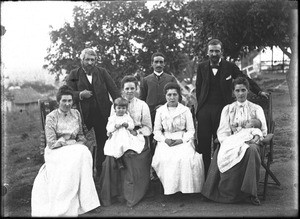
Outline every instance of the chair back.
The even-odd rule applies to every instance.
[[[260,105],[263,109],[265,114],[267,125],[268,130],[268,134],[274,134],[275,124],[274,120],[273,119],[272,97],[272,95],[270,92],[269,95],[268,99],[264,97],[254,95],[250,95],[248,96],[248,100],[256,104]],[[270,161],[273,161],[273,137],[270,141],[269,146],[270,147],[269,150]]]
[[[272,94],[270,93],[268,99],[264,97],[255,95],[250,95],[248,96],[248,100],[252,102],[261,106],[264,111],[264,112],[266,119],[268,131],[268,133],[274,133],[274,124],[273,117],[272,100]]]
[[[45,121],[47,114],[48,114],[55,109],[59,108],[58,107],[57,101],[55,100],[40,100],[39,98],[38,103],[40,111],[41,117],[42,127],[44,131],[45,129]]]

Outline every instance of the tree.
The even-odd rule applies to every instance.
[[[100,60],[100,65],[106,68],[116,80],[124,74],[131,72],[135,72],[139,67],[135,62],[135,55],[137,52],[136,48],[130,40],[132,30],[138,27],[134,21],[135,18],[140,16],[140,10],[146,10],[145,2],[90,2],[81,7],[75,7],[73,11],[74,23],[65,23],[63,27],[56,30],[50,30],[51,45],[48,49],[48,54],[44,59],[48,62],[44,67],[48,69],[51,74],[62,75],[62,69],[66,70],[67,74],[73,69],[80,64],[79,54],[85,47],[91,47],[97,50]]]
[[[297,7],[297,2],[277,0],[272,1],[262,0],[258,1],[195,1],[189,2],[186,6],[190,12],[194,26],[197,26],[196,33],[196,39],[199,43],[197,50],[200,55],[200,60],[206,56],[206,45],[209,39],[214,38],[219,38],[223,43],[224,55],[235,60],[254,49],[260,49],[269,46],[278,46],[290,59],[292,54],[288,52],[287,48],[291,48],[293,53],[292,38],[290,29],[291,14],[291,10]],[[296,74],[296,71],[290,71],[290,74],[287,74],[287,81]],[[290,93],[295,93],[295,89],[289,85]],[[290,65],[293,65],[293,60],[291,60]]]
[[[187,52],[183,38],[189,35],[189,29],[190,21],[187,16],[186,11],[182,10],[183,2],[163,2],[151,11],[146,7],[144,1],[136,2],[95,2],[87,3],[83,6],[74,8],[73,15],[74,19],[74,23],[65,23],[63,27],[56,30],[51,30],[50,35],[52,43],[48,50],[48,54],[45,59],[47,63],[44,67],[48,69],[50,73],[60,75],[63,68],[68,73],[73,69],[80,64],[79,55],[82,50],[86,47],[94,47],[98,52],[100,59],[100,64],[108,70],[118,83],[125,74],[132,74],[138,71],[142,71],[148,74],[151,62],[151,55],[157,51],[163,52],[166,56],[169,70],[176,75],[180,74],[178,67],[180,60],[180,54]]]

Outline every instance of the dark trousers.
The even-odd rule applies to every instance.
[[[204,164],[205,172],[205,176],[206,178],[207,174],[210,164],[211,160],[211,150],[212,140],[216,139],[217,137],[216,133],[219,125],[221,112],[224,106],[223,105],[211,104],[205,104],[198,112],[196,116],[197,118],[198,125],[197,126],[197,142],[198,140],[197,151],[201,154],[202,154]],[[215,150],[217,145],[215,144],[214,143],[213,150]]]
[[[93,115],[92,120],[92,126],[94,127],[94,131],[95,131],[97,147],[94,156],[93,154],[93,159],[96,159],[96,167],[97,175],[101,176],[100,175],[102,167],[102,164],[105,158],[104,151],[104,146],[107,139],[108,138],[107,135],[106,126],[108,121],[107,117],[106,119],[101,115],[99,111],[98,112],[98,113]]]

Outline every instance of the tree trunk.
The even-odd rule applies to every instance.
[[[298,56],[298,40],[297,42],[298,36],[298,25],[297,27],[298,17],[297,10],[293,9],[291,13],[291,40],[291,47],[292,55],[289,66],[289,70],[288,70],[286,75],[287,83],[289,90],[291,105],[295,106],[297,100],[297,96],[298,92],[297,93],[298,87],[298,64],[297,60]]]

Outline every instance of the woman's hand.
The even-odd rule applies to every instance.
[[[173,140],[173,142],[171,146],[175,146],[183,143],[182,139],[175,139],[177,140]]]
[[[137,134],[138,134],[136,130],[129,130],[132,135],[137,136]]]
[[[122,126],[122,124],[116,124],[115,127],[117,129],[121,128]]]
[[[170,139],[165,139],[165,143],[169,146],[172,146],[174,140]]]
[[[170,139],[166,139],[165,142],[167,145],[171,147],[174,146],[179,145],[177,144],[181,144],[184,142],[180,139],[174,139],[176,140]]]

